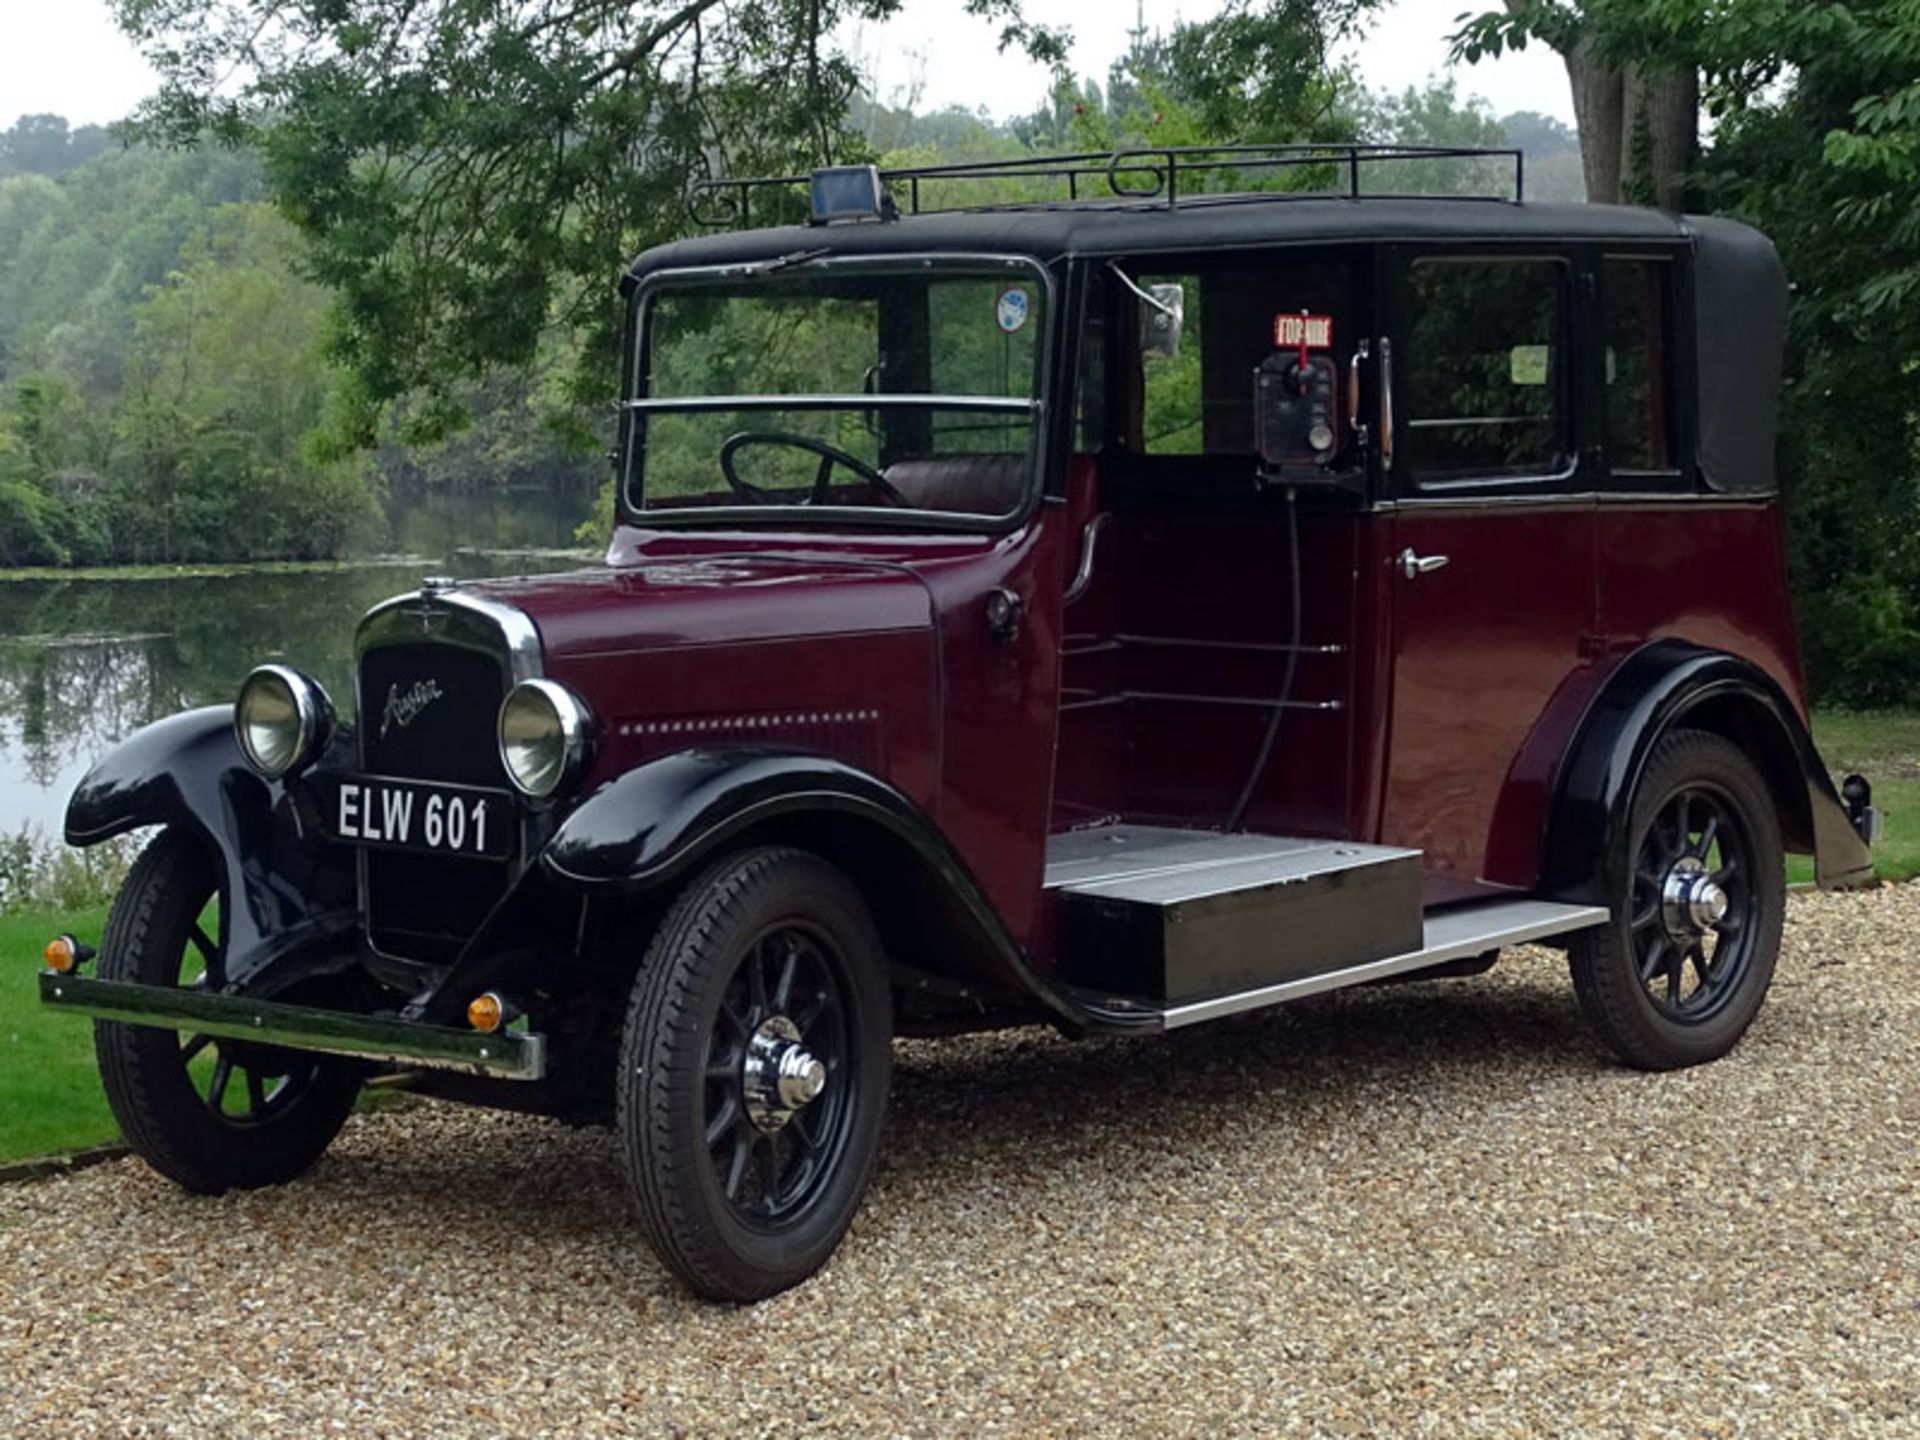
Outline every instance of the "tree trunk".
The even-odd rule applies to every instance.
[[[1627,72],[1625,86],[1623,196],[1631,202],[1672,210],[1685,209],[1685,177],[1694,162],[1697,144],[1699,101],[1698,73],[1690,67],[1647,73],[1634,66]]]
[[[1571,86],[1588,203],[1618,203],[1621,199],[1625,146],[1625,78],[1621,69],[1599,58],[1590,39],[1582,38],[1563,54]]]

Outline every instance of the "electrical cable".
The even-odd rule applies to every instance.
[[[1260,745],[1251,769],[1230,812],[1224,828],[1230,832],[1240,829],[1256,788],[1267,767],[1282,719],[1292,694],[1303,636],[1299,525],[1297,511],[1297,487],[1286,487],[1291,591],[1291,636],[1280,692],[1274,704]]]

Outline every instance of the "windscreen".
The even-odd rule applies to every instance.
[[[1046,293],[1037,273],[1023,267],[956,269],[797,269],[724,282],[670,283],[652,291],[644,311],[644,347],[634,410],[631,501],[650,511],[716,507],[805,507],[822,510],[894,510],[997,518],[1016,510],[1028,492],[1034,453],[1046,323]]]

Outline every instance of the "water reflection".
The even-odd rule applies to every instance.
[[[30,826],[57,837],[67,797],[92,761],[109,746],[146,723],[189,706],[229,700],[249,668],[266,660],[281,660],[314,674],[349,708],[352,632],[362,612],[381,599],[413,587],[428,573],[487,574],[559,569],[581,561],[555,552],[443,552],[424,558],[314,574],[248,574],[211,578],[0,582],[0,835]],[[567,536],[550,525],[514,534],[518,543],[553,546]]]

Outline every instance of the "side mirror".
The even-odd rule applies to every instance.
[[[1151,285],[1142,295],[1140,302],[1141,351],[1143,355],[1157,355],[1167,358],[1177,358],[1184,322],[1184,288],[1178,281]]]

